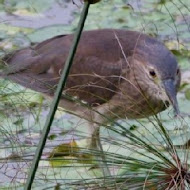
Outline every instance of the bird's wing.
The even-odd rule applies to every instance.
[[[92,57],[84,58],[76,57],[75,60],[74,64],[71,70],[68,80],[66,84],[66,88],[65,92],[70,95],[75,96],[82,100],[86,101],[87,103],[92,104],[95,106],[106,102],[110,100],[114,94],[115,95],[119,90],[119,88],[122,78],[122,64],[123,60],[117,61],[119,62],[113,64],[109,62],[109,63],[100,59],[97,57]],[[81,64],[77,64],[78,62],[82,62],[82,66],[81,68]]]
[[[7,64],[6,72],[6,77],[26,87],[48,95],[53,95],[59,80],[61,71],[62,71],[68,52],[69,47],[64,47],[66,46],[65,41],[63,44],[59,44],[62,49],[60,50],[54,45],[50,42],[55,43],[56,38],[52,39],[41,43],[33,48],[28,48],[18,51],[13,55],[9,58],[4,59]],[[78,50],[73,63],[66,85],[63,95],[64,94],[75,96],[91,105],[98,105],[109,101],[112,97],[118,91],[119,85],[122,79],[122,74],[125,63],[122,59],[112,62],[103,60],[97,55],[92,56],[92,55],[85,56]],[[57,36],[58,40],[65,38],[62,36]]]
[[[80,67],[80,64],[76,64],[78,60],[76,58],[72,68],[69,76],[67,80],[65,89],[64,94],[76,97],[86,102],[91,105],[93,104],[95,106],[106,102],[110,100],[119,90],[119,86],[122,79],[122,70],[118,67],[114,67],[109,67],[101,60],[96,57],[90,57],[86,58],[77,58],[83,63],[83,67]],[[47,72],[39,73],[31,72],[27,69],[20,71],[18,71],[11,74],[6,75],[6,79],[7,78],[16,82],[26,87],[45,94],[49,95],[53,95],[57,86],[60,76],[53,74],[55,73]],[[121,64],[121,61],[118,61],[118,64]],[[88,66],[91,65],[91,67]]]

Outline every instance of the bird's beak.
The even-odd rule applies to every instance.
[[[164,88],[167,95],[169,99],[170,103],[173,107],[174,108],[174,112],[176,116],[180,114],[180,111],[178,106],[177,97],[176,99],[177,92],[176,87],[174,83],[174,80],[170,79],[166,79],[168,80],[164,80],[163,83]]]

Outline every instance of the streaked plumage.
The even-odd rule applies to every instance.
[[[144,34],[132,31],[108,29],[89,31],[83,32],[67,82],[59,105],[67,109],[83,118],[87,119],[89,124],[86,132],[92,136],[91,141],[88,145],[92,148],[96,148],[100,145],[99,138],[99,127],[96,123],[104,123],[120,118],[138,118],[147,117],[166,109],[169,103],[173,105],[175,113],[179,114],[178,104],[176,97],[177,90],[180,84],[180,71],[176,59],[168,49],[161,43],[157,40]],[[17,51],[4,57],[2,62],[6,65],[4,71],[0,73],[0,77],[7,78],[26,87],[52,97],[57,85],[73,39],[73,35],[61,35],[40,43],[34,46]],[[92,107],[94,112],[78,100],[84,102]],[[73,98],[78,99],[73,102]]]
[[[160,81],[168,79],[174,80],[178,89],[180,81],[180,77],[176,76],[178,68],[176,60],[170,51],[161,43],[156,39],[140,33],[132,31],[106,29],[104,30],[99,30],[83,32],[70,74],[66,86],[64,93],[77,98],[86,102],[90,105],[98,108],[105,104],[110,103],[110,107],[108,112],[112,112],[122,118],[134,118],[145,117],[160,112],[166,108],[164,101],[168,99],[163,89],[159,85],[154,83],[149,77],[145,70],[149,70],[149,67],[153,67]],[[4,60],[8,65],[4,72],[4,76],[26,87],[48,95],[52,96],[56,87],[73,39],[73,35],[62,35],[50,39],[31,47],[15,52],[11,55],[7,55]]]

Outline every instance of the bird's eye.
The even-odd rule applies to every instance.
[[[150,70],[149,73],[151,77],[156,77],[156,74],[154,70]]]

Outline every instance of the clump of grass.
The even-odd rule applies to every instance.
[[[171,133],[171,131],[164,126],[159,118],[155,116],[153,120],[147,120],[152,123],[152,129],[148,123],[148,122],[141,121],[136,122],[141,126],[136,128],[138,130],[130,130],[129,123],[123,123],[121,124],[117,123],[113,126],[109,127],[109,133],[112,133],[111,137],[107,135],[107,136],[101,138],[105,152],[106,158],[106,162],[111,171],[112,175],[107,177],[103,176],[99,176],[94,178],[87,178],[68,184],[64,184],[65,187],[69,187],[83,189],[131,189],[168,190],[185,190],[190,188],[190,176],[188,160],[189,153],[185,144],[185,131],[179,132],[179,129],[174,135],[180,137],[184,140],[184,145],[174,145]],[[103,153],[97,150],[93,150],[93,154],[95,154],[97,159]],[[89,150],[83,150],[89,153]]]

